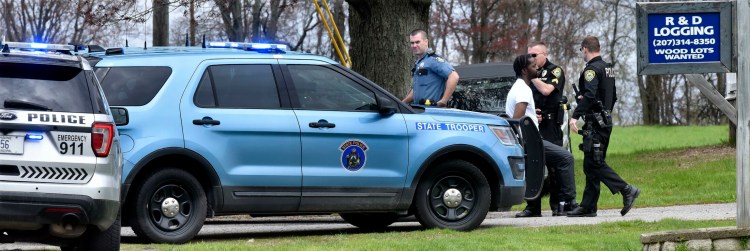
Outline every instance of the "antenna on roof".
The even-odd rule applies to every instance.
[[[207,35],[203,34],[202,39],[202,48],[206,48],[206,36]]]
[[[125,46],[126,47],[128,47],[128,40],[126,37]]]
[[[185,39],[185,46],[188,47],[190,46],[189,36],[186,32]]]
[[[144,41],[144,50],[147,50],[147,43],[148,42]]]

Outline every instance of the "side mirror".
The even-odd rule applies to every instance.
[[[129,123],[129,119],[128,112],[126,108],[118,107],[110,107],[114,121],[116,126],[123,126],[128,124]]]
[[[378,95],[377,99],[378,107],[378,111],[380,115],[385,116],[389,116],[397,112],[396,104],[391,100],[387,98]]]

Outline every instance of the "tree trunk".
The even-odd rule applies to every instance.
[[[350,7],[350,14],[349,23],[351,39],[351,57],[353,61],[353,70],[365,76],[400,98],[404,97],[411,88],[411,78],[409,70],[414,63],[415,58],[410,51],[409,42],[409,36],[411,31],[418,28],[428,30],[428,22],[431,0],[347,0]]]
[[[254,42],[258,42],[262,40],[261,31],[261,15],[262,5],[261,0],[256,0],[253,5],[252,10],[252,30],[251,28],[252,36],[252,41]]]
[[[169,0],[153,0],[153,42],[153,46],[169,46]]]
[[[189,38],[190,44],[191,46],[196,45],[196,32],[197,22],[195,18],[195,1],[197,0],[190,0],[189,13],[190,17],[189,24]]]
[[[644,84],[643,81],[639,81],[640,99],[641,97],[642,107],[643,121],[644,125],[655,125],[660,123],[660,104],[658,96],[661,94],[662,77],[658,75],[650,75],[645,77],[646,79]]]
[[[345,40],[345,26],[344,22],[346,21],[346,16],[344,12],[344,5],[343,7],[344,0],[333,0],[333,17],[337,28],[340,33],[341,37]],[[331,47],[332,54],[337,56],[335,49]],[[333,58],[338,62],[341,62],[338,56]],[[332,41],[335,38],[331,38]],[[345,49],[343,48],[339,48],[343,50]]]

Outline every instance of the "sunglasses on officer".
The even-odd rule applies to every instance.
[[[532,57],[533,58],[537,57],[538,54],[536,53],[531,53],[527,54],[528,57]]]

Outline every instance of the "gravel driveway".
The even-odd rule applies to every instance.
[[[551,212],[545,212],[544,217],[530,218],[514,218],[515,212],[494,212],[489,214],[486,220],[482,223],[482,227],[508,226],[521,227],[539,227],[561,225],[580,225],[619,221],[640,220],[651,222],[669,218],[688,220],[711,220],[734,219],[736,215],[736,207],[735,203],[721,204],[689,205],[664,207],[640,208],[633,208],[626,217],[620,216],[619,209],[599,210],[597,217],[583,217],[579,218],[559,217],[551,217]],[[334,234],[344,232],[358,232],[358,229],[344,222],[339,217],[327,215],[317,216],[263,217],[252,218],[236,216],[215,218],[207,221],[196,240],[203,239],[250,239],[258,237]],[[16,243],[12,244],[0,244],[0,250],[60,250],[56,247],[26,243]],[[419,223],[410,217],[396,223],[391,227],[406,230],[420,228]],[[136,243],[135,236],[130,228],[122,228],[122,243]]]

